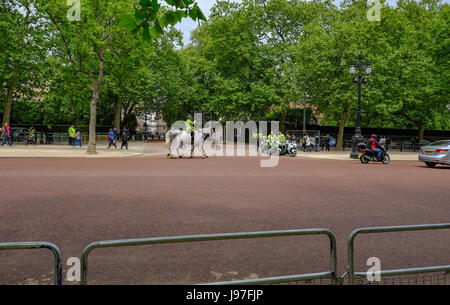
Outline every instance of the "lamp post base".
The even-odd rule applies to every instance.
[[[360,152],[358,146],[361,142],[364,142],[364,138],[361,134],[353,136],[352,141],[353,139],[353,143],[352,150],[350,156],[350,158],[355,159],[359,159],[359,154]]]

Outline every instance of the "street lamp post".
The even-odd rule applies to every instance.
[[[360,70],[358,76],[353,78],[353,83],[358,84],[358,102],[357,117],[355,127],[355,133],[352,138],[353,142],[352,153],[351,151],[350,157],[355,159],[359,158],[358,144],[364,141],[364,137],[361,134],[361,96],[362,84],[367,84],[367,78],[363,76],[363,69],[367,75],[371,74],[371,67],[369,61],[363,63],[363,55],[359,54],[359,62],[353,61],[351,62],[351,66],[349,70],[349,74],[353,75],[357,72],[356,69]]]

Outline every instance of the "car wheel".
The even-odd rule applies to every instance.
[[[425,162],[425,163],[428,167],[433,168],[436,166],[436,163],[429,162]]]

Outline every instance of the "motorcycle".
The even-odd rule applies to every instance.
[[[294,142],[296,141],[286,140],[286,145],[282,146],[281,149],[280,155],[284,155],[288,154],[291,157],[295,157],[297,153],[297,144]]]
[[[366,143],[361,143],[357,146],[360,150],[359,158],[361,162],[361,163],[366,164],[370,161],[375,162],[381,162],[384,164],[389,164],[390,160],[390,157],[385,148],[382,144],[377,148],[380,148],[382,152],[380,160],[377,156],[377,153],[368,148]]]

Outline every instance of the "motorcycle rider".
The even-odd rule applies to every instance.
[[[285,151],[286,143],[286,138],[283,133],[280,132],[278,136],[279,147],[281,152],[283,153]]]
[[[379,148],[378,148],[380,145],[378,141],[376,140],[377,136],[378,135],[372,134],[370,138],[369,139],[369,148],[375,153],[377,153],[377,156],[378,160],[381,160],[382,154],[382,150]]]

